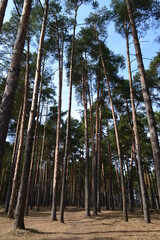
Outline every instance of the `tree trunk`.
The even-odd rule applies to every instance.
[[[81,168],[82,162],[81,164],[82,161],[81,156],[80,154],[79,163],[79,172],[78,176],[79,184],[78,199],[78,207],[82,207],[82,200],[81,202],[82,194],[82,176],[80,175],[82,175],[81,171],[82,167]]]
[[[129,189],[129,208],[130,212],[133,212],[134,210],[134,200],[133,185],[133,172],[132,174],[133,170],[132,172],[133,166],[133,144],[134,144],[132,141],[131,156],[131,161],[129,170],[128,174],[129,180],[128,178],[129,184],[128,183]]]
[[[93,208],[93,215],[97,215],[97,169],[96,171],[97,167],[97,163],[95,154],[95,150],[94,133],[94,126],[93,115],[92,111],[91,98],[89,88],[89,84],[88,86],[88,95],[89,99],[90,113],[90,118],[91,134],[92,151],[92,192]]]
[[[71,56],[70,69],[69,86],[69,100],[68,111],[67,124],[66,135],[65,152],[63,168],[62,185],[61,193],[60,208],[60,222],[64,223],[64,211],[65,193],[66,177],[66,173],[67,161],[69,152],[69,148],[70,130],[70,126],[71,110],[72,92],[72,81],[73,63],[74,47],[75,41],[75,37],[76,23],[78,7],[76,4],[75,11],[75,16],[74,20],[73,35],[72,43]]]
[[[128,72],[129,76],[130,94],[132,109],[133,126],[134,130],[135,142],[136,147],[136,151],[138,166],[138,170],[140,182],[141,193],[143,206],[144,220],[147,223],[151,222],[150,221],[149,210],[148,208],[147,195],[144,182],[144,178],[142,162],[140,146],[140,142],[139,138],[137,122],[136,116],[136,112],[135,108],[133,91],[132,80],[131,69],[130,60],[129,45],[127,27],[125,22],[124,28],[125,26],[125,34],[126,40],[127,54]]]
[[[0,33],[2,28],[4,18],[7,5],[8,1],[9,0],[1,0],[0,5]]]
[[[106,185],[105,168],[104,165],[104,160],[103,158],[102,165],[102,179],[103,193],[103,203],[105,207],[106,211],[107,209],[107,203],[106,205],[107,201],[107,198]]]
[[[46,126],[47,121],[48,109],[48,100],[47,102],[46,111],[46,115],[44,125],[43,137],[42,142],[41,154],[40,161],[40,170],[39,177],[38,188],[38,192],[37,207],[37,211],[39,211],[39,207],[41,202],[42,191],[40,190],[42,190],[43,180],[42,181],[43,176],[42,178],[43,172],[42,173],[43,169],[43,166],[42,168],[43,163],[44,151],[45,146],[45,142]]]
[[[99,153],[98,149],[99,141],[99,98],[100,82],[100,76],[97,76],[97,95],[96,112],[96,138],[95,151],[96,163],[96,167],[95,169],[97,177],[95,178],[97,178],[96,189],[96,197],[97,207],[96,211],[97,211],[101,210],[99,209],[100,205],[99,206],[100,202],[100,194],[99,190],[100,180],[99,169],[100,171],[100,162],[97,161],[99,160],[98,157]]]
[[[88,136],[88,125],[87,108],[87,60],[86,51],[85,53],[85,66],[83,66],[83,58],[82,61],[82,95],[84,110],[84,116],[85,134],[85,216],[86,218],[90,217],[90,206],[89,189],[89,153]]]
[[[151,172],[151,180],[153,184],[154,196],[156,200],[156,204],[158,212],[160,210],[159,207],[159,201],[157,187],[155,179],[153,177],[153,172]]]
[[[2,183],[3,183],[1,187],[2,188],[1,197],[0,201],[1,199],[1,205],[5,204],[4,203],[4,197],[6,189],[7,177],[7,171],[8,170],[4,169]],[[2,187],[3,185],[3,189]]]
[[[135,158],[134,154],[135,156],[135,143],[134,136],[135,138],[132,126],[132,123],[129,110],[128,103],[126,99],[126,109],[128,116],[130,129],[130,133],[132,142],[131,153],[131,158],[130,169],[128,169],[128,180],[129,196],[129,208],[130,212],[133,212],[134,210],[134,201],[133,186],[133,182],[132,178],[133,179],[132,175],[133,159],[133,155]],[[139,181],[139,175],[138,177],[138,183]],[[131,97],[131,94],[130,95]]]
[[[113,185],[112,176],[113,175],[112,172],[112,165],[111,152],[110,141],[110,137],[108,123],[107,121],[107,126],[108,142],[108,147],[109,163],[109,207],[113,212],[114,208],[113,193],[112,189]]]
[[[46,111],[46,115],[44,125],[43,137],[42,142],[41,154],[40,159],[40,171],[39,175],[38,188],[37,206],[37,211],[39,211],[39,207],[41,204],[42,188],[43,182],[42,178],[43,180],[43,160],[44,154],[45,142],[46,126],[47,121],[48,109],[48,100],[47,102]]]
[[[43,61],[42,72],[40,86],[39,95],[38,106],[36,120],[36,124],[34,134],[34,138],[33,142],[31,158],[31,162],[29,176],[27,191],[26,206],[25,211],[25,215],[28,215],[28,211],[29,203],[30,192],[32,193],[31,196],[31,198],[30,205],[32,209],[32,207],[34,191],[34,186],[36,174],[36,169],[37,157],[34,165],[35,154],[35,150],[37,154],[38,148],[36,150],[36,146],[38,146],[39,140],[39,139],[37,141],[38,125],[39,118],[40,106],[41,100],[42,86],[44,71],[45,60]],[[42,108],[42,112],[43,112],[43,106]],[[42,113],[41,114],[41,118],[42,118]],[[41,119],[40,120],[40,125],[41,123]],[[39,138],[39,134],[38,137]]]
[[[131,30],[132,32],[135,49],[138,66],[139,73],[141,82],[142,93],[146,110],[146,114],[147,118],[149,131],[150,135],[150,138],[152,149],[154,164],[156,175],[157,185],[158,189],[159,199],[160,201],[160,153],[159,144],[156,126],[152,105],[148,88],[147,86],[146,77],[141,51],[140,45],[138,37],[137,30],[135,24],[135,22],[131,6],[130,0],[126,0],[127,7],[130,24]]]
[[[0,202],[2,198],[2,193],[1,195],[2,192],[3,184],[5,172],[5,169],[3,168],[1,177],[0,186]]]
[[[21,182],[19,191],[15,215],[15,220],[14,224],[15,228],[23,229],[25,228],[24,223],[24,217],[26,200],[27,192],[28,180],[30,167],[33,138],[33,134],[35,118],[37,105],[39,82],[41,66],[42,53],[44,37],[46,24],[47,16],[48,4],[48,0],[46,0],[45,5],[44,14],[41,31],[39,46],[37,60],[36,70],[34,86],[33,92],[31,109],[29,119],[27,133],[26,143],[24,155],[24,160],[22,172]]]
[[[73,189],[72,202],[72,206],[76,206],[76,160],[73,156],[72,162],[73,160]]]
[[[100,46],[100,44],[97,32],[96,30],[96,36],[98,44],[100,57],[101,58],[101,62],[102,64],[105,77],[108,89],[108,93],[111,107],[112,115],[114,123],[115,133],[116,137],[116,141],[118,153],[119,162],[120,166],[121,184],[122,197],[123,203],[123,216],[125,221],[128,221],[127,209],[126,198],[126,192],[124,178],[123,168],[123,164],[122,159],[120,146],[118,132],[116,120],[114,110],[111,94],[111,92],[107,75],[104,62],[103,57]]]
[[[1,173],[3,157],[4,155],[5,143],[8,130],[9,123],[11,116],[14,103],[15,96],[20,69],[21,60],[23,52],[26,34],[27,29],[29,20],[29,17],[31,9],[31,4],[32,0],[24,0],[23,10],[22,13],[19,26],[18,31],[14,45],[11,61],[10,68],[8,74],[5,90],[3,95],[2,102],[0,108],[0,160],[0,173]]]
[[[60,38],[58,28],[58,23],[57,25],[57,45],[58,49],[59,65],[59,90],[58,109],[57,123],[56,136],[56,141],[55,156],[54,167],[53,186],[52,206],[51,219],[52,221],[57,220],[56,216],[57,202],[57,197],[58,183],[58,179],[59,173],[58,175],[59,169],[59,152],[60,136],[60,132],[61,116],[61,112],[62,94],[62,89],[63,71],[63,33],[63,28],[62,31],[62,50],[60,47]],[[57,22],[57,19],[56,20]]]
[[[12,191],[9,205],[8,216],[9,218],[13,218],[13,211],[15,206],[16,198],[16,194],[18,186],[18,175],[20,167],[20,164],[22,152],[23,143],[24,135],[25,122],[27,105],[28,94],[29,76],[29,37],[27,43],[27,48],[26,65],[25,81],[24,96],[23,105],[23,109],[21,123],[19,137],[19,142],[17,155],[16,164],[13,181],[12,186]]]
[[[101,210],[101,178],[102,172],[101,165],[102,167],[101,162],[102,151],[101,147],[102,133],[102,103],[101,105],[102,97],[102,89],[103,85],[102,83],[101,90],[101,94],[99,108],[99,133],[98,144],[98,148],[97,165],[97,210],[100,214]]]
[[[156,204],[154,194],[152,185],[150,177],[149,169],[147,167],[147,177],[150,194],[151,204],[152,211],[154,209],[156,209]]]
[[[20,108],[18,119],[16,130],[16,134],[13,150],[12,157],[12,161],[10,169],[10,173],[9,177],[8,188],[6,197],[5,206],[5,212],[8,213],[8,211],[10,199],[11,194],[12,190],[12,183],[14,175],[16,162],[17,156],[17,151],[19,139],[20,124],[22,115],[22,111],[23,101],[22,102]]]

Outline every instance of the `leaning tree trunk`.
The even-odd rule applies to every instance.
[[[82,95],[84,110],[84,116],[85,134],[85,216],[86,218],[90,217],[90,205],[89,188],[89,154],[88,137],[88,125],[87,108],[87,60],[86,51],[85,54],[85,65],[84,67],[82,62]],[[83,63],[83,58],[82,61]]]
[[[145,187],[143,170],[141,154],[140,143],[138,131],[137,121],[136,116],[136,112],[135,108],[133,91],[132,80],[131,70],[130,59],[129,46],[128,33],[126,24],[126,22],[124,26],[125,28],[125,34],[126,40],[127,54],[128,72],[129,76],[130,94],[132,108],[132,112],[133,124],[135,140],[136,150],[137,160],[138,166],[138,170],[140,182],[141,193],[143,209],[144,217],[144,221],[148,223],[150,222],[149,209],[148,210],[147,193]]]
[[[12,186],[12,191],[9,205],[8,216],[9,218],[13,218],[14,213],[13,212],[15,206],[17,189],[18,185],[18,175],[20,167],[20,164],[22,152],[23,143],[24,135],[25,122],[27,105],[28,94],[29,76],[29,39],[28,37],[27,45],[27,49],[26,66],[25,81],[24,96],[23,105],[23,109],[21,123],[20,131],[19,136],[19,142],[17,155],[16,164],[13,181]]]
[[[32,0],[24,0],[23,11],[21,17],[17,35],[13,50],[10,67],[8,74],[6,85],[0,108],[0,172],[1,172],[5,146],[5,143],[8,130],[9,123],[11,116],[14,103],[15,96],[20,69],[21,60],[23,52],[26,34],[27,29],[29,20],[29,17],[31,9],[31,4]]]
[[[74,47],[75,41],[75,37],[76,23],[78,7],[76,4],[75,11],[75,16],[74,20],[73,35],[72,43],[71,56],[70,69],[69,86],[69,98],[68,113],[67,124],[66,135],[65,152],[64,160],[63,164],[63,168],[62,185],[61,193],[60,208],[60,222],[64,223],[64,210],[65,194],[66,176],[67,159],[68,157],[69,152],[69,148],[70,130],[70,126],[71,110],[72,92],[72,82],[73,64]]]
[[[156,174],[157,188],[158,186],[159,201],[160,199],[160,153],[159,144],[156,126],[153,109],[152,110],[152,105],[149,92],[147,85],[146,78],[145,70],[144,68],[141,50],[139,41],[137,31],[133,14],[131,5],[130,0],[126,0],[127,8],[130,24],[131,29],[133,37],[134,44],[135,48],[138,67],[141,83],[142,93],[144,101],[146,112],[147,119],[148,123],[148,126],[150,134],[150,138],[152,149],[154,164]]]
[[[39,44],[37,60],[36,69],[35,79],[33,92],[31,109],[29,119],[27,133],[25,149],[24,156],[24,160],[22,172],[21,182],[19,191],[18,196],[16,209],[15,214],[15,220],[14,224],[15,228],[23,229],[25,228],[24,223],[24,219],[25,207],[27,192],[28,180],[30,167],[33,137],[34,124],[35,120],[37,104],[38,93],[40,74],[41,67],[42,53],[43,45],[45,30],[47,17],[48,5],[48,0],[46,0],[45,5],[44,14],[41,31],[40,40]]]
[[[4,18],[7,5],[8,1],[9,0],[1,0],[0,5],[0,33],[2,28]]]
[[[111,92],[108,79],[104,62],[102,52],[100,46],[100,44],[97,31],[96,32],[96,36],[98,44],[99,52],[103,69],[107,85],[108,89],[108,93],[111,107],[112,115],[114,123],[115,133],[116,137],[116,141],[118,153],[119,162],[120,166],[121,184],[122,197],[123,203],[123,216],[125,221],[128,221],[127,209],[126,196],[126,191],[124,177],[123,167],[123,163],[121,153],[119,138],[117,126],[114,110],[112,99]]]
[[[59,66],[59,90],[58,109],[57,123],[56,136],[56,141],[55,156],[54,167],[53,186],[52,206],[51,219],[53,221],[57,219],[56,217],[57,201],[58,180],[58,179],[59,173],[58,175],[59,169],[59,152],[60,136],[60,132],[61,116],[61,112],[62,94],[62,88],[63,70],[63,29],[62,32],[62,50],[60,47],[60,38],[58,28],[58,22],[57,24],[57,44],[58,48]],[[56,20],[57,22],[57,19]]]

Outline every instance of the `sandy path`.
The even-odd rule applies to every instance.
[[[68,239],[73,240],[85,239],[90,240],[94,239],[99,240],[108,240],[110,239],[115,240],[124,239],[129,240],[135,239],[146,240],[150,239],[155,240],[160,240],[160,215],[157,213],[152,213],[151,217],[153,222],[149,224],[144,223],[142,215],[138,212],[133,214],[129,214],[129,222],[127,223],[123,221],[122,212],[116,211],[115,212],[109,211],[102,211],[97,217],[86,219],[84,217],[84,210],[75,208],[67,208],[65,212],[65,223],[61,224],[59,221],[51,222],[50,217],[50,211],[43,209],[39,212],[37,212],[34,210],[30,212],[30,216],[25,218],[25,224],[26,230],[13,230],[13,221],[6,218],[4,212],[3,214],[1,210],[0,221],[0,240],[49,240],[53,239],[60,240]]]

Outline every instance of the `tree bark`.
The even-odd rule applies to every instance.
[[[9,123],[11,116],[14,103],[15,96],[20,69],[21,60],[23,52],[26,34],[27,29],[29,20],[29,17],[31,9],[31,4],[32,0],[24,0],[23,10],[22,13],[19,26],[18,31],[14,45],[11,61],[10,68],[8,74],[5,90],[3,95],[2,102],[0,108],[0,160],[0,173],[2,168],[2,163],[4,154],[6,137],[7,135]]]
[[[9,177],[8,188],[6,197],[5,206],[5,212],[8,213],[9,204],[12,190],[12,183],[14,175],[16,162],[17,157],[17,153],[19,138],[20,125],[22,114],[22,109],[23,111],[22,105],[23,107],[23,100],[21,103],[18,119],[16,130],[16,135],[13,149],[12,156],[12,161],[10,169],[10,173]]]
[[[93,215],[97,215],[97,170],[96,172],[97,167],[97,163],[95,154],[95,150],[94,133],[94,127],[93,114],[92,109],[91,98],[89,88],[89,84],[87,84],[88,88],[89,108],[90,106],[90,118],[91,134],[92,151],[92,192],[93,208]]]
[[[8,1],[9,0],[1,0],[0,5],[0,33],[2,28],[4,18],[7,5]]]
[[[27,48],[26,65],[25,81],[24,96],[23,105],[23,109],[21,123],[19,137],[19,142],[17,155],[16,164],[13,181],[12,186],[12,191],[9,205],[8,216],[9,218],[13,218],[13,212],[15,205],[16,199],[16,195],[18,184],[18,175],[20,167],[20,164],[22,152],[23,142],[24,136],[25,122],[27,105],[28,95],[29,76],[29,39],[28,37],[27,44]]]
[[[48,110],[48,100],[47,102],[46,111],[46,115],[44,125],[43,137],[42,142],[41,154],[40,163],[40,169],[39,178],[38,187],[38,191],[37,206],[37,211],[39,211],[39,207],[41,202],[42,190],[43,181],[42,179],[43,171],[42,173],[43,169],[42,167],[44,154],[45,143],[46,127],[47,120]]]
[[[1,201],[1,205],[5,204],[4,203],[4,197],[6,189],[7,175],[7,171],[8,170],[4,169],[2,181],[1,190],[2,188],[0,199]],[[2,187],[3,185],[3,189]]]
[[[28,180],[30,167],[33,138],[34,123],[35,121],[37,103],[38,93],[40,74],[41,66],[42,54],[44,37],[46,24],[48,7],[48,0],[46,0],[45,5],[43,20],[42,25],[40,38],[38,52],[36,70],[34,86],[32,98],[32,103],[31,108],[28,125],[26,143],[24,155],[24,160],[22,172],[21,182],[19,191],[18,196],[17,204],[15,214],[15,220],[14,224],[15,228],[23,229],[25,228],[24,223],[24,217],[26,200],[27,192]]]
[[[56,141],[55,156],[54,167],[53,186],[52,206],[51,219],[52,221],[57,220],[56,214],[57,204],[57,197],[58,183],[58,179],[59,173],[58,175],[59,169],[59,153],[60,135],[60,131],[61,117],[61,113],[62,95],[62,89],[63,71],[63,33],[63,28],[62,31],[62,48],[61,50],[60,43],[60,38],[58,28],[58,23],[57,26],[57,45],[58,49],[59,65],[59,90],[58,109],[57,123],[56,136]],[[57,22],[57,19],[56,20]]]
[[[136,150],[137,159],[138,167],[138,171],[139,175],[141,192],[143,208],[144,217],[144,221],[147,223],[151,222],[150,221],[149,210],[148,208],[147,195],[144,182],[144,178],[142,162],[141,153],[139,136],[138,131],[137,121],[136,116],[136,112],[135,108],[133,90],[132,81],[131,68],[130,61],[129,44],[127,28],[126,24],[126,22],[124,26],[125,28],[126,46],[127,48],[127,56],[128,72],[129,76],[130,94],[132,108],[132,112],[133,124],[135,140]]]
[[[154,164],[156,174],[157,188],[158,186],[159,201],[160,199],[160,153],[159,144],[156,126],[153,109],[152,110],[152,105],[149,92],[147,85],[146,76],[144,67],[143,62],[141,50],[139,41],[136,27],[133,13],[130,0],[126,0],[127,8],[130,24],[131,30],[132,32],[135,49],[138,66],[139,73],[140,77],[142,92],[143,97],[145,106],[148,125],[150,136],[150,138],[152,149]]]
[[[74,52],[75,38],[76,22],[77,16],[78,6],[76,3],[75,10],[74,24],[73,31],[72,45],[71,54],[70,70],[69,85],[69,98],[68,111],[67,124],[66,135],[65,152],[63,168],[62,185],[61,193],[60,208],[60,222],[64,223],[64,212],[65,194],[66,176],[67,159],[68,159],[69,152],[69,148],[70,130],[70,126],[71,110],[72,92],[72,81],[73,63],[73,58]]]
[[[147,167],[147,177],[150,194],[151,204],[152,211],[154,209],[156,209],[156,204],[154,194],[152,185],[150,177],[149,169]]]
[[[101,169],[102,171],[101,165],[102,167],[101,162],[101,154],[102,156],[101,152],[102,152],[101,146],[102,134],[102,103],[101,105],[102,99],[102,90],[103,84],[102,82],[101,89],[101,93],[99,107],[99,125],[98,129],[99,133],[98,144],[98,148],[97,165],[97,210],[100,214],[101,210],[101,177],[102,173]]]
[[[82,62],[82,97],[84,109],[84,116],[85,134],[85,216],[86,218],[90,217],[90,206],[89,189],[89,153],[88,136],[88,125],[87,108],[87,60],[86,51],[85,54],[85,65],[84,67]],[[82,61],[83,63],[83,58]]]
[[[100,76],[97,76],[97,95],[96,112],[96,134],[95,132],[96,138],[95,150],[96,164],[95,170],[96,172],[96,199],[97,207],[96,211],[99,211],[99,203],[100,199],[99,184],[100,177],[99,172],[100,166],[98,160],[99,148],[98,150],[99,138],[99,98],[100,82]]]
[[[35,156],[35,150],[37,154],[38,148],[36,150],[36,146],[38,146],[39,139],[37,141],[37,137],[38,129],[39,116],[40,108],[41,98],[42,88],[43,76],[44,72],[45,60],[43,60],[42,72],[40,86],[39,95],[38,106],[36,120],[36,124],[34,134],[34,138],[33,142],[31,158],[31,162],[29,176],[27,191],[26,206],[25,211],[25,215],[28,215],[28,211],[29,203],[30,192],[31,192],[30,207],[32,208],[32,201],[34,197],[33,198],[34,192],[34,186],[36,174],[37,158],[34,164]],[[41,123],[42,114],[41,112],[40,125]],[[42,108],[42,113],[43,111],[43,106]],[[39,138],[39,134],[38,133],[38,138]]]
[[[109,207],[113,212],[114,208],[113,194],[112,187],[113,189],[113,185],[112,174],[113,176],[112,171],[112,165],[111,152],[110,141],[110,137],[108,123],[107,121],[107,126],[108,142],[108,147],[109,163]]]
[[[98,44],[99,52],[103,69],[107,85],[108,89],[108,93],[111,107],[112,115],[114,123],[115,133],[116,137],[116,141],[118,153],[119,162],[120,166],[121,184],[122,197],[123,203],[123,216],[125,221],[128,221],[127,209],[126,198],[126,191],[124,179],[123,167],[123,163],[122,159],[120,146],[118,132],[116,120],[114,110],[112,99],[111,92],[108,79],[104,62],[102,52],[100,46],[100,44],[97,31],[96,32],[96,37]]]

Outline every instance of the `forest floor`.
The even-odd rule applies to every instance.
[[[69,207],[65,208],[65,216],[64,214],[65,223],[63,224],[58,221],[51,222],[50,210],[43,208],[42,207],[38,213],[35,209],[29,212],[29,216],[25,217],[25,230],[14,230],[14,224],[13,220],[6,218],[6,214],[4,213],[4,209],[0,209],[0,240],[62,240],[66,239],[73,240],[78,240],[82,239],[89,240],[118,240],[122,239],[129,240],[136,239],[141,240],[145,239],[160,240],[160,213],[151,213],[151,223],[147,224],[144,222],[143,217],[139,209],[133,213],[129,213],[129,222],[123,222],[123,216],[122,212],[118,211],[107,211],[103,210],[98,216],[89,218],[88,219],[84,218],[84,209]],[[56,216],[59,217],[59,214]]]

